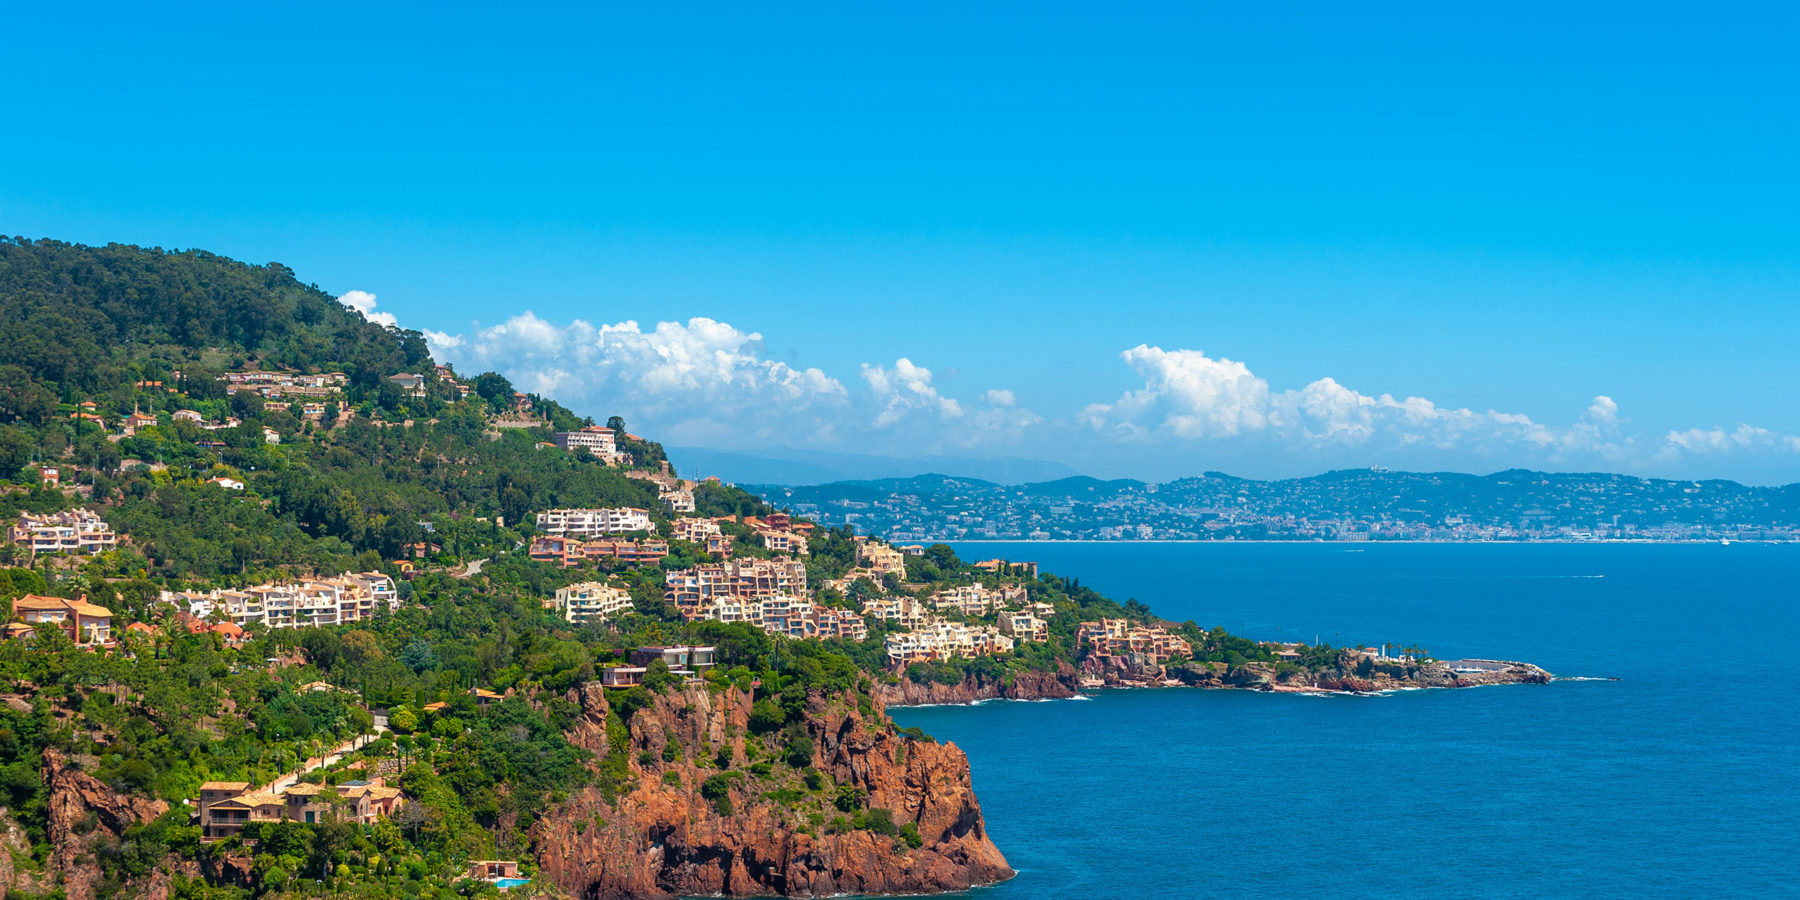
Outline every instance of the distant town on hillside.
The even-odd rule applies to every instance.
[[[1015,486],[939,475],[806,486],[747,485],[772,503],[832,525],[846,524],[895,541],[1012,540],[1195,540],[1640,541],[1800,540],[1800,483],[1770,488],[1726,481],[1675,481],[1606,474],[1568,474],[1513,470],[1484,475],[1396,472],[1373,468],[1335,471],[1313,477],[1261,481],[1214,473],[1160,484],[1081,477]]]

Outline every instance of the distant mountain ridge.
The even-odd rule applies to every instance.
[[[1014,485],[935,474],[810,486],[747,485],[769,500],[832,523],[847,523],[898,539],[1116,539],[1189,540],[1222,539],[1376,540],[1800,539],[1800,484],[1763,488],[1724,480],[1682,481],[1600,473],[1549,473],[1516,469],[1484,475],[1351,469],[1292,479],[1254,480],[1216,472],[1157,484],[1128,479],[1104,480],[1083,476]]]

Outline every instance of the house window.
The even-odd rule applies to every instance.
[[[307,811],[305,814],[305,823],[312,824],[316,822],[316,813],[312,811]]]

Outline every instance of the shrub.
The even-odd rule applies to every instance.
[[[735,777],[728,772],[708,777],[701,785],[701,796],[712,803],[719,815],[728,816],[734,813],[729,794]]]

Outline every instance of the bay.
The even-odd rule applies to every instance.
[[[1759,545],[1101,544],[959,545],[964,558],[1031,559],[1122,601],[1135,596],[1164,616],[1269,639],[1418,644],[1440,657],[1496,657],[1537,662],[1558,675],[1620,679],[1354,697],[1323,697],[1173,689],[1099,692],[1083,700],[893,710],[894,718],[967,750],[989,831],[1020,876],[973,895],[988,898],[1222,897],[1434,895],[1448,897],[1800,896],[1800,721],[1791,674],[1800,624],[1800,547]]]

